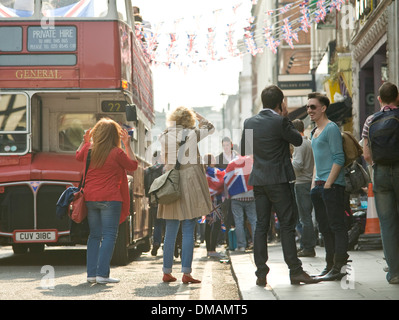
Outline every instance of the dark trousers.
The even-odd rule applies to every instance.
[[[269,271],[269,267],[266,264],[268,258],[267,237],[270,225],[272,206],[275,210],[280,224],[280,231],[281,241],[284,259],[290,271],[290,275],[297,275],[303,271],[301,262],[297,256],[297,251],[295,239],[295,228],[298,218],[292,186],[287,182],[282,184],[278,184],[262,186],[254,186],[254,191],[257,216],[257,221],[255,233],[254,248],[254,258],[257,269],[255,273],[257,277],[265,277]]]
[[[311,191],[311,197],[315,212],[316,219],[318,223],[319,231],[323,234],[327,263],[331,264],[334,258],[343,259],[347,259],[348,241],[348,236],[344,203],[344,187],[336,184],[334,184],[328,189],[324,189],[324,186],[315,186]]]
[[[216,249],[219,233],[220,235],[221,227],[221,221],[218,219],[211,224],[209,224],[207,220],[205,227],[205,239],[207,251],[216,251]]]

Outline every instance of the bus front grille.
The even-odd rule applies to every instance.
[[[4,232],[12,232],[17,229],[34,229],[34,196],[29,186],[23,185],[17,185],[10,187],[5,187],[4,192],[0,194],[0,230]]]
[[[68,185],[66,184],[54,184],[42,182],[33,187],[31,182],[27,183],[15,184],[1,186],[3,192],[0,195],[0,232],[11,233],[16,230],[51,229],[56,229],[59,231],[65,231],[70,229],[70,221],[68,217],[61,219],[57,218],[56,213],[56,204],[59,197]]]

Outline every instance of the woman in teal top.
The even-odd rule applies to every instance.
[[[345,186],[344,169],[345,156],[343,151],[342,138],[340,130],[334,122],[329,122],[325,127],[318,137],[312,137],[311,141],[316,167],[315,181],[327,181],[334,163],[342,167],[340,172],[334,183]]]

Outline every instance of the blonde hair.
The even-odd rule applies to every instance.
[[[92,168],[101,168],[104,164],[109,154],[113,148],[117,147],[121,148],[121,142],[120,137],[121,129],[120,125],[113,120],[108,118],[103,118],[99,120],[92,130],[90,134],[93,142],[92,146],[91,163]]]
[[[183,126],[185,128],[191,128],[195,126],[196,116],[196,115],[192,109],[183,106],[179,106],[181,107],[178,107],[167,116],[167,125],[170,126],[174,124]]]

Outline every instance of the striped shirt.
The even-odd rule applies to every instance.
[[[369,128],[370,124],[371,123],[373,119],[375,114],[371,114],[366,120],[364,124],[362,134],[362,138],[364,138],[368,139]],[[388,105],[381,108],[380,111],[388,111],[398,109],[398,107],[394,106],[390,106]]]

